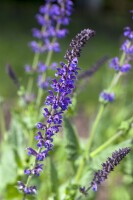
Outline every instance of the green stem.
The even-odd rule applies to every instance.
[[[96,131],[98,125],[104,111],[105,105],[103,104],[101,104],[97,115],[92,128],[89,138],[88,142],[86,146],[86,149],[85,154],[86,158],[87,158],[91,149],[92,144]]]
[[[86,149],[84,153],[83,158],[81,161],[80,165],[77,172],[75,180],[76,182],[79,181],[80,178],[82,174],[82,172],[84,168],[86,161],[88,158],[89,153],[91,149],[92,144],[95,134],[97,127],[102,116],[105,106],[104,104],[101,104],[96,118],[92,128],[92,130],[90,134],[90,136],[88,142],[86,146]]]
[[[40,55],[40,53],[35,53],[32,66],[33,72],[37,67]],[[31,75],[29,79],[27,89],[27,93],[31,93],[32,92],[33,82],[34,84],[34,79],[32,75]]]
[[[119,79],[122,74],[121,72],[117,72],[119,73],[115,74],[113,79],[108,89],[107,90],[108,92],[112,92],[111,91],[116,84],[117,84]]]
[[[41,104],[41,99],[44,92],[42,88],[39,88],[36,102],[36,103],[39,108],[40,102]],[[49,51],[47,57],[46,62],[46,66],[49,66],[50,64],[51,59],[52,57],[53,51]],[[45,80],[46,73],[44,73],[43,76],[43,80]]]
[[[109,139],[103,144],[95,150],[94,151],[90,153],[90,157],[93,158],[94,157],[103,150],[107,147],[118,138],[125,133],[121,130],[122,131],[120,131]]]

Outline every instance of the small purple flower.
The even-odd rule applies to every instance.
[[[42,130],[46,129],[46,125],[40,122],[38,122],[36,126],[38,130],[39,129],[43,129]]]
[[[68,32],[66,29],[61,29],[56,32],[58,33],[56,33],[58,38],[64,38]]]
[[[110,93],[103,91],[102,93],[101,91],[100,98],[100,99],[105,101],[106,102],[113,102],[115,98],[115,97],[114,93]]]
[[[42,62],[39,62],[38,65],[38,72],[41,73],[46,71],[47,70],[47,66]]]
[[[31,72],[32,69],[30,65],[25,65],[25,71],[27,72]]]
[[[24,172],[25,174],[30,175],[31,174],[31,170],[29,169],[25,169]]]
[[[131,65],[127,63],[126,63],[122,65],[120,65],[120,62],[118,57],[113,58],[110,62],[110,67],[114,69],[116,70],[114,71],[121,71],[123,73],[129,72],[131,68]]]
[[[109,66],[117,71],[119,71],[120,70],[119,59],[120,58],[116,57],[114,58],[110,61],[110,62]]]
[[[41,46],[35,41],[33,41],[29,43],[29,46],[32,48],[33,52],[38,53],[38,52],[42,52]]]
[[[43,168],[43,164],[37,164],[35,168],[33,169],[32,169],[31,173],[36,175],[39,176],[40,176],[40,172],[42,172]]]
[[[33,37],[40,39],[41,37],[41,31],[39,29],[35,28],[33,29],[32,30]]]
[[[24,184],[20,181],[18,181],[18,189],[21,190],[26,194],[36,194],[37,193],[37,189],[36,186],[34,186],[26,187],[25,184]]]
[[[124,36],[130,38],[128,39],[133,39],[133,32],[130,27],[125,27],[124,30]]]
[[[124,54],[128,54],[133,55],[133,45],[130,44],[132,43],[128,40],[127,40],[122,44],[121,49],[122,50],[126,53]]]
[[[44,75],[40,75],[39,74],[38,79],[37,83],[38,81],[38,86],[43,89],[47,89],[49,86],[50,78],[46,78],[44,81],[43,76]]]
[[[24,189],[24,193],[27,194],[36,194],[37,192],[36,186],[32,186],[28,187],[25,187]]]
[[[53,71],[54,70],[57,68],[58,64],[55,62],[53,62],[50,67]]]
[[[129,63],[125,64],[120,68],[120,71],[123,73],[129,72],[131,68],[131,64],[127,64]]]
[[[33,148],[29,147],[27,148],[29,157],[30,155],[37,156],[37,153]]]
[[[19,190],[23,190],[25,188],[25,184],[20,181],[18,181],[18,186]]]

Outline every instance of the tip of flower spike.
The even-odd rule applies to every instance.
[[[72,48],[70,49],[68,49],[64,57],[70,64],[74,58],[80,57],[82,47],[84,47],[84,46],[89,39],[95,35],[95,31],[91,29],[85,29],[83,30],[75,36],[74,40],[73,38],[69,46]]]

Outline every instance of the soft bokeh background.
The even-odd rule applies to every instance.
[[[69,28],[69,32],[68,37],[60,41],[61,43],[62,50],[60,54],[54,54],[53,61],[61,61],[67,48],[73,36],[82,29],[87,28],[93,28],[96,32],[96,36],[88,42],[86,46],[83,50],[82,55],[79,62],[82,72],[91,67],[100,58],[106,55],[110,58],[120,55],[120,46],[123,41],[123,27],[133,24],[129,10],[133,9],[133,1],[131,0],[75,0],[74,3],[74,10]],[[34,16],[38,11],[39,6],[45,1],[41,0],[5,0],[0,2],[0,59],[0,96],[5,99],[5,113],[8,120],[9,111],[15,104],[17,97],[17,89],[8,76],[5,69],[6,64],[11,64],[21,83],[26,85],[27,76],[24,71],[24,65],[28,63],[32,63],[33,54],[28,46],[28,42],[32,41],[32,37],[31,28],[38,26]],[[113,76],[114,72],[108,67],[108,63],[105,63],[96,74],[87,81],[82,90],[78,92],[77,101],[77,112],[73,119],[74,123],[78,128],[79,135],[86,137],[88,135],[88,131],[91,126],[98,109],[98,100],[99,94],[103,89],[107,88]],[[133,77],[133,70],[120,81],[117,87],[115,90],[117,99],[113,104],[108,106],[98,130],[94,146],[94,149],[101,144],[114,134],[121,121],[130,116],[132,110],[133,94],[132,86],[133,82],[132,75]],[[107,193],[108,193],[106,185],[104,186],[99,194],[97,199],[107,199]],[[119,200],[119,195],[115,196],[118,190],[114,190],[114,196],[112,192],[111,200]],[[112,177],[115,182],[115,172]],[[119,185],[117,176],[116,186]],[[102,137],[98,133],[103,133]],[[125,198],[123,199],[130,200],[130,198]],[[111,182],[107,183],[111,186]],[[119,142],[123,141],[121,138]],[[104,190],[105,187],[106,193]]]
[[[74,10],[71,22],[69,26],[69,35],[63,40],[61,40],[62,52],[54,55],[54,61],[61,61],[71,39],[74,35],[82,29],[89,27],[96,30],[96,36],[91,40],[88,43],[84,49],[82,55],[80,59],[80,65],[83,71],[86,69],[90,68],[92,64],[95,64],[98,59],[105,55],[109,56],[109,58],[113,57],[120,54],[119,48],[123,40],[123,27],[132,24],[131,17],[129,10],[133,9],[133,4],[132,0],[107,0],[109,1],[101,0],[74,0]],[[0,89],[0,94],[4,97],[6,101],[10,101],[10,103],[15,100],[16,96],[16,88],[12,82],[7,75],[5,68],[6,64],[11,64],[17,75],[22,84],[26,84],[26,75],[24,71],[24,65],[28,63],[32,63],[33,54],[28,46],[28,42],[32,41],[32,36],[31,29],[37,26],[35,15],[38,11],[39,6],[45,1],[41,0],[17,0],[6,0],[0,2],[1,11],[0,14],[0,25],[1,29],[0,34],[0,82],[1,80]],[[85,85],[82,95],[78,95],[78,100],[80,112],[80,117],[83,112],[83,120],[84,118],[84,113],[87,116],[92,115],[96,109],[99,94],[101,90],[107,87],[112,77],[113,71],[108,68],[106,63],[95,75]],[[132,85],[132,72],[128,75],[128,80],[130,80],[130,85]],[[128,92],[129,100],[131,100],[133,96]],[[127,89],[123,92],[126,96]],[[128,87],[128,91],[131,91],[131,87]],[[84,127],[86,127],[86,121],[84,121]],[[86,130],[83,130],[83,135],[85,134]],[[77,123],[80,124],[80,118]]]

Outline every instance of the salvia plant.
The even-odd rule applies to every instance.
[[[132,129],[133,119],[132,106],[128,105],[125,109],[122,105],[121,91],[125,90],[125,86],[121,80],[127,81],[127,76],[132,69],[133,53],[133,30],[129,27],[125,27],[123,33],[125,40],[120,48],[120,55],[110,59],[106,54],[87,70],[83,71],[81,66],[79,67],[79,58],[82,56],[81,51],[86,54],[89,53],[84,51],[84,46],[88,44],[96,36],[96,32],[89,27],[79,31],[71,41],[62,61],[58,62],[53,59],[54,54],[61,51],[60,39],[63,39],[67,34],[69,30],[65,27],[71,23],[70,19],[74,8],[74,3],[70,0],[46,0],[40,8],[36,18],[40,28],[33,28],[32,32],[35,39],[29,45],[33,52],[33,60],[31,64],[26,64],[25,69],[28,80],[26,86],[22,84],[11,64],[6,64],[6,70],[8,75],[13,82],[17,89],[18,99],[16,106],[12,109],[10,123],[7,130],[5,117],[1,114],[1,140],[0,191],[0,200],[36,199],[40,200],[47,199],[65,200],[100,199],[99,193],[108,195],[106,199],[112,200],[123,199],[128,200],[132,199],[132,187],[133,181],[132,177],[133,173],[132,139],[133,133]],[[100,92],[97,112],[89,127],[89,136],[83,139],[81,134],[73,125],[75,115],[78,105],[76,96],[81,95],[90,79],[108,60],[109,74],[113,73],[112,81],[109,77],[105,88]],[[1,96],[0,103],[0,108],[3,114],[3,100]],[[116,112],[111,119],[110,115],[114,108],[118,111]],[[116,109],[117,105],[120,111]],[[105,73],[103,78],[106,79]]]

